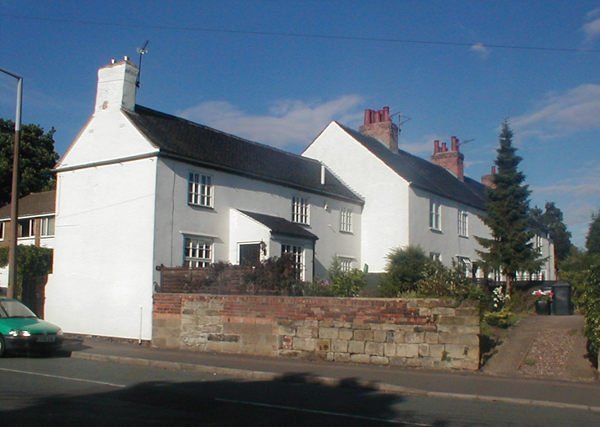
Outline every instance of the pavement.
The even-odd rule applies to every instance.
[[[65,343],[73,358],[157,368],[209,373],[246,380],[315,382],[333,386],[361,386],[388,393],[511,403],[517,404],[576,409],[600,412],[600,384],[597,380],[597,373],[588,361],[583,362],[581,341],[569,341],[568,344],[578,349],[568,352],[567,366],[577,363],[573,374],[557,375],[547,371],[540,375],[531,375],[521,370],[534,365],[528,362],[535,339],[531,331],[545,331],[545,336],[550,336],[552,331],[567,325],[566,330],[581,329],[584,322],[580,316],[532,316],[511,329],[506,340],[492,358],[488,366],[477,372],[431,370],[307,360],[205,353],[192,351],[157,349],[146,344],[118,341],[94,337],[69,337]]]

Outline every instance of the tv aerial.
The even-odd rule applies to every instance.
[[[142,59],[144,55],[148,53],[148,51],[147,47],[149,43],[149,40],[146,40],[144,44],[141,48],[137,48],[137,52],[139,55],[139,60],[138,67],[139,67],[137,80],[136,81],[136,87],[140,88],[140,80],[142,65]]]

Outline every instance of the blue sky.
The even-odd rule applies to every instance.
[[[592,212],[600,210],[600,0],[478,1],[339,0],[99,1],[0,0],[0,66],[24,77],[23,122],[56,128],[57,151],[62,154],[93,111],[97,68],[125,55],[137,60],[136,49],[149,39],[148,52],[144,57],[138,103],[299,154],[331,119],[355,128],[361,124],[363,109],[387,107],[407,120],[402,126],[400,148],[429,159],[435,138],[448,142],[451,136],[472,141],[462,147],[466,164],[466,174],[476,179],[489,172],[497,153],[499,125],[505,118],[511,122],[519,155],[523,157],[521,168],[532,191],[531,206],[541,206],[552,200],[563,212],[574,243],[583,247]],[[15,80],[0,74],[0,118],[14,118]]]

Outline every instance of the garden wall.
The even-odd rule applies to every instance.
[[[479,309],[475,303],[465,302],[457,306],[451,299],[391,299],[218,295],[167,293],[155,293],[154,298],[152,346],[163,348],[282,357],[318,358],[335,361],[432,368],[477,370],[479,366]]]

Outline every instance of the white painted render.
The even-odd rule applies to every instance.
[[[386,256],[392,249],[409,245],[409,188],[407,182],[355,140],[336,123],[332,122],[311,144],[303,153],[304,156],[316,159],[326,164],[329,169],[352,189],[366,200],[361,217],[361,256],[362,264],[367,264],[369,272],[383,272],[387,262]]]
[[[483,249],[475,237],[490,238],[490,231],[481,218],[485,213],[478,209],[412,186],[340,127],[336,122],[332,122],[325,129],[304,151],[302,155],[321,161],[335,174],[366,200],[362,216],[362,261],[369,265],[370,272],[380,272],[385,270],[387,254],[393,249],[409,246],[420,246],[426,254],[435,253],[439,254],[443,263],[449,267],[460,258],[466,258],[472,262],[480,259],[477,251]],[[542,244],[542,255],[546,260],[543,270],[545,280],[556,280],[552,244],[545,235]],[[432,230],[429,225],[430,201],[434,200],[441,205],[441,230]],[[468,235],[459,235],[458,224],[458,215],[460,211],[466,211],[468,215]]]
[[[261,261],[272,256],[280,256],[281,251],[275,252],[271,238],[271,231],[261,223],[249,217],[236,209],[231,208],[229,212],[229,230],[234,238],[230,238],[229,243],[229,259],[235,264],[239,264],[239,250],[240,244],[260,244],[262,241],[265,245],[266,254],[261,254]]]
[[[360,222],[361,204],[342,201],[317,194],[205,167],[201,167],[168,158],[160,158],[158,167],[155,238],[155,265],[180,266],[183,261],[183,242],[186,235],[209,238],[214,242],[214,260],[236,263],[238,255],[234,249],[240,242],[264,237],[263,232],[257,233],[252,237],[238,226],[232,228],[230,210],[237,209],[279,217],[291,221],[293,196],[302,196],[310,201],[310,224],[305,228],[320,238],[316,243],[316,257],[315,274],[320,277],[326,277],[332,258],[342,252],[356,258],[358,267],[360,260]],[[187,202],[188,177],[190,172],[210,176],[214,187],[214,203],[211,208],[191,206]],[[339,214],[341,207],[353,210],[356,227],[353,234],[339,232]],[[269,245],[269,256],[281,256],[280,246]],[[312,252],[312,242],[307,240],[302,247]],[[312,265],[306,277],[312,279]]]
[[[148,154],[159,152],[131,123],[125,114],[120,110],[107,110],[95,114],[81,130],[76,140],[69,148],[59,162],[58,169],[75,167],[113,161]]]
[[[450,265],[460,257],[469,258],[472,262],[480,258],[476,251],[482,249],[474,236],[489,238],[489,230],[479,216],[483,213],[475,208],[438,196],[414,187],[411,192],[410,203],[412,215],[410,222],[411,235],[410,240],[410,246],[421,246],[427,253],[432,252],[440,253],[443,264]],[[441,203],[441,217],[442,225],[440,231],[430,229],[429,222],[430,199]],[[468,214],[468,232],[466,236],[459,235],[458,228],[458,213],[465,210]]]
[[[46,290],[45,318],[60,325],[66,332],[130,338],[151,339],[152,316],[154,220],[156,165],[156,157],[140,160],[79,169],[58,173],[55,237],[55,251],[53,273],[49,278]]]

